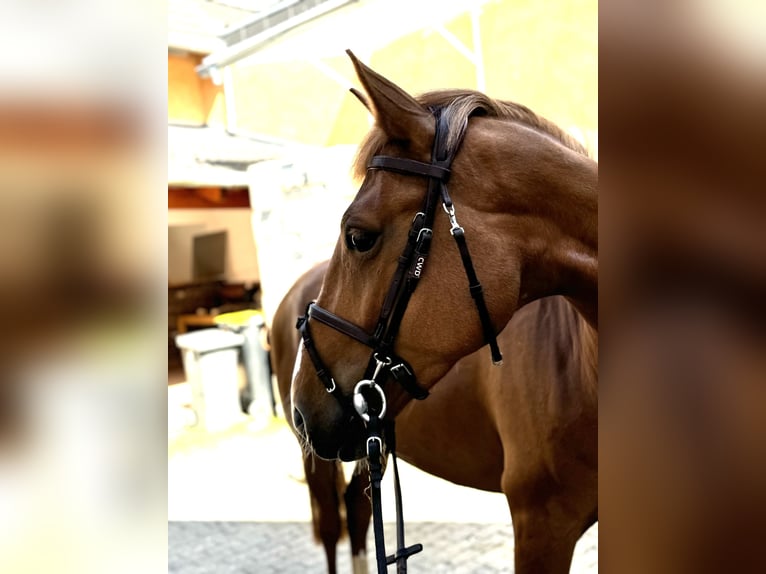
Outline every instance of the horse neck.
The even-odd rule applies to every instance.
[[[598,320],[598,271],[597,248],[588,237],[584,239],[565,234],[557,234],[545,237],[536,237],[530,232],[527,249],[523,256],[523,263],[519,300],[519,306],[532,300],[549,295],[562,295],[578,310],[580,314],[592,327],[597,328]]]
[[[508,224],[515,230],[512,241],[516,247],[521,249],[521,280],[519,294],[519,306],[548,295],[563,295],[579,312],[592,328],[597,328],[598,318],[598,200],[596,190],[598,173],[597,164],[590,159],[570,151],[566,156],[566,161],[552,168],[553,175],[543,180],[530,181],[522,193],[517,187],[502,194],[506,201],[503,210],[509,217]]]

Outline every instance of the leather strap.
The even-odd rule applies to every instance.
[[[378,573],[383,574],[387,573],[387,561],[385,553],[385,543],[383,527],[381,492],[381,483],[383,475],[382,468],[382,462],[381,441],[379,429],[379,419],[373,415],[367,425],[368,436],[367,441],[367,454],[370,479],[370,490],[373,514],[373,527],[376,550],[376,560]]]
[[[325,387],[328,393],[339,393],[338,388],[329,370],[323,362],[315,346],[311,336],[308,318],[308,309],[306,314],[297,320],[296,327],[299,331],[302,337],[303,345],[311,360],[316,372],[317,376]]]
[[[393,421],[386,435],[391,444],[389,451],[392,457],[394,473],[394,483],[396,518],[396,527],[397,549],[396,553],[386,558],[387,564],[391,564],[395,562],[397,565],[397,574],[406,574],[407,570],[407,559],[411,556],[423,550],[423,545],[419,543],[411,546],[407,547],[405,541],[405,537],[401,488],[399,476],[395,444],[395,430]]]
[[[485,343],[489,344],[493,364],[502,366],[503,358],[498,345],[494,326],[492,323],[483,293],[483,289],[476,274],[468,249],[463,228],[458,227],[452,230],[452,234],[458,247],[469,284],[469,291],[476,305],[482,327]]]
[[[449,179],[450,173],[450,168],[431,163],[426,163],[411,159],[388,156],[374,156],[369,164],[368,169],[372,169],[381,168],[386,170],[409,175],[418,175],[436,179],[445,182]]]
[[[385,334],[395,302],[400,293],[400,287],[411,264],[413,252],[421,235],[425,230],[424,226],[426,217],[423,212],[418,212],[413,219],[412,225],[408,234],[408,241],[403,251],[398,260],[397,268],[392,279],[391,284],[382,308],[374,334],[375,340],[381,340]]]
[[[376,562],[378,574],[387,574],[387,565],[397,563],[397,574],[406,574],[408,558],[424,549],[420,543],[407,547],[405,541],[402,498],[397,459],[395,452],[395,429],[392,422],[387,428],[386,437],[388,449],[392,456],[394,471],[394,485],[395,497],[397,549],[395,553],[387,556],[385,549],[385,540],[383,528],[381,486],[383,474],[382,463],[384,455],[381,451],[380,430],[380,419],[373,415],[368,423],[367,430],[368,435],[367,442],[368,465],[370,476],[370,490],[372,506],[373,526],[376,554]]]
[[[308,306],[307,316],[336,330],[356,340],[369,347],[374,347],[376,342],[374,337],[358,326],[336,315],[329,312],[313,303]]]

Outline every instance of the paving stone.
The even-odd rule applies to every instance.
[[[309,523],[287,522],[170,522],[168,533],[169,552],[168,571],[174,574],[320,574],[327,572],[323,547],[314,543]],[[408,560],[408,571],[413,573],[476,574],[512,573],[512,531],[509,524],[418,523],[406,524],[407,544],[422,543],[425,550]],[[594,574],[598,573],[597,526],[586,533],[578,545],[571,572],[578,574]],[[351,574],[350,548],[347,538],[338,547],[338,574]],[[395,545],[395,529],[393,524],[385,524],[384,532],[390,553]],[[371,528],[368,535],[368,559],[371,573],[375,571],[373,534]]]

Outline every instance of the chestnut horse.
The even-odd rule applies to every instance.
[[[357,382],[363,379],[373,358],[359,333],[372,333],[413,224],[413,215],[422,210],[427,180],[443,183],[449,176],[449,192],[455,204],[449,221],[434,219],[428,266],[413,270],[420,282],[397,326],[390,348],[396,357],[404,357],[422,387],[430,390],[464,357],[478,350],[494,333],[487,334],[487,315],[496,333],[522,308],[505,344],[511,374],[484,401],[493,408],[497,392],[510,392],[511,381],[526,390],[545,385],[548,394],[530,397],[526,415],[512,413],[520,419],[550,423],[527,433],[521,447],[508,453],[498,448],[503,467],[500,487],[509,500],[516,539],[515,563],[517,573],[565,571],[575,541],[584,528],[562,528],[581,508],[559,494],[581,463],[570,459],[560,467],[547,450],[548,443],[579,442],[590,430],[595,438],[594,419],[581,428],[584,395],[595,403],[597,340],[597,165],[570,136],[521,105],[497,101],[473,91],[442,91],[413,97],[351,56],[376,123],[360,149],[356,168],[359,175],[369,167],[359,192],[341,220],[341,235],[329,264],[315,308],[324,309],[325,321],[310,315],[313,347],[300,346],[291,387],[293,423],[305,441],[319,457],[351,460],[364,456],[365,432],[363,421],[347,408]],[[476,312],[476,284],[469,293],[460,254],[448,236],[464,229],[475,266],[484,286],[486,313]],[[397,416],[411,399],[401,387],[387,385],[388,418]],[[446,146],[449,170],[432,160],[432,150]],[[566,298],[552,299],[521,308],[552,294]],[[496,371],[484,373],[486,378],[499,377]],[[534,470],[538,461],[544,481]],[[474,377],[462,386],[479,384]],[[347,327],[338,330],[339,317]]]
[[[536,379],[520,375],[526,366],[515,356],[509,358],[500,369],[491,367],[482,350],[460,360],[435,387],[427,400],[410,402],[397,417],[397,450],[400,457],[427,472],[464,486],[506,493],[514,513],[515,530],[534,521],[525,531],[517,532],[517,572],[523,559],[531,572],[567,572],[576,540],[595,521],[597,502],[597,454],[596,341],[570,305],[562,297],[549,297],[525,306],[501,333],[499,340],[507,348],[526,345],[529,339],[538,342],[543,353],[533,360],[545,358],[550,367]],[[335,573],[336,548],[342,529],[341,505],[345,502],[355,574],[367,572],[365,545],[371,510],[369,500],[363,492],[369,483],[366,472],[356,472],[346,489],[339,461],[329,461],[305,455],[304,464],[311,497],[315,535],[322,540],[327,554],[328,572]],[[276,311],[271,330],[272,352],[284,412],[291,412],[290,386],[293,366],[300,339],[294,320],[318,294],[327,266],[324,262],[299,279]],[[526,509],[510,499],[526,498]],[[569,374],[561,378],[558,369]]]

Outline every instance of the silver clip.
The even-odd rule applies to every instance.
[[[457,223],[454,205],[448,206],[443,202],[442,206],[449,219],[451,227],[450,232],[453,236],[457,230],[463,230],[463,228]]]
[[[379,358],[378,353],[375,353],[373,357],[377,363],[372,377],[372,381],[376,382],[379,374],[382,368],[391,364],[391,359],[387,357],[382,358],[384,359]]]

